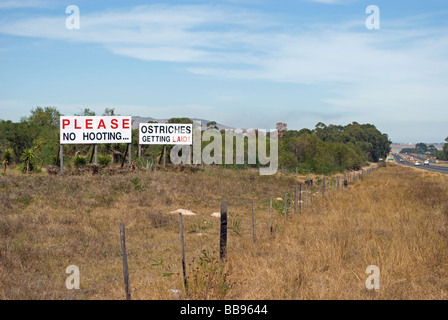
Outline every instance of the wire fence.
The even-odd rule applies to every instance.
[[[254,243],[262,243],[279,230],[281,225],[288,222],[288,217],[292,215],[304,214],[329,194],[346,190],[349,184],[356,182],[380,168],[376,166],[357,172],[336,176],[325,177],[321,180],[309,180],[284,192],[284,197],[264,199],[256,202],[252,199],[248,203],[248,214],[243,215],[233,213],[230,205],[223,199],[217,220],[199,219],[187,219],[180,213],[165,222],[128,228],[123,223],[116,233],[107,234],[104,238],[117,243],[116,252],[105,258],[87,264],[81,263],[78,268],[78,281],[82,284],[79,288],[73,287],[74,275],[66,271],[49,275],[43,278],[27,281],[24,285],[0,291],[0,299],[26,299],[35,296],[36,291],[46,291],[45,295],[37,295],[39,299],[47,298],[64,300],[87,299],[132,299],[146,289],[143,299],[153,298],[151,292],[159,289],[176,299],[189,296],[189,281],[199,279],[194,273],[194,264],[186,261],[186,255],[193,261],[216,263],[209,252],[211,250],[220,251],[219,263],[225,264],[226,252],[236,247],[239,242],[233,239],[249,239]],[[163,232],[170,236],[158,241],[157,234]],[[54,250],[55,245],[43,250]],[[124,242],[131,250],[125,250]]]

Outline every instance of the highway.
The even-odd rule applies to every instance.
[[[429,171],[433,172],[437,172],[445,174],[448,174],[448,166],[440,166],[434,165],[428,164],[430,165],[424,165],[423,161],[427,159],[425,159],[419,156],[411,155],[417,160],[420,162],[420,166],[415,166],[413,162],[408,161],[400,156],[399,154],[394,153],[393,156],[395,159],[397,164],[405,165],[414,167],[420,169]],[[399,161],[402,160],[404,161]]]

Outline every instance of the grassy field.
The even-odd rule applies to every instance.
[[[287,225],[282,233],[275,233],[275,237],[264,246],[255,246],[248,250],[245,259],[232,258],[233,270],[239,270],[236,278],[246,279],[247,285],[235,289],[236,294],[231,298],[280,299],[448,299],[448,205],[446,201],[448,194],[448,179],[446,175],[421,172],[415,169],[392,166],[376,172],[371,176],[352,186],[349,191],[333,195]],[[366,289],[365,282],[368,276],[365,271],[368,265],[377,265],[381,271],[380,290],[372,292]],[[249,265],[257,265],[256,272]]]
[[[308,178],[319,180],[317,176],[297,177],[291,175],[259,176],[257,171],[242,171],[208,168],[196,172],[146,171],[112,175],[54,176],[38,175],[24,176],[13,174],[0,177],[0,299],[124,299],[123,279],[119,227],[121,222],[126,223],[126,238],[132,295],[134,299],[447,299],[448,292],[448,176],[391,165],[350,184],[345,191],[328,190],[324,197],[315,189],[306,209],[295,215],[291,203],[287,204],[288,214],[285,219],[283,195]],[[229,200],[229,227],[227,260],[223,264],[219,259],[219,219],[210,215],[219,211],[221,199]],[[168,213],[181,208],[193,211],[198,215],[183,217],[188,281],[188,297],[183,285],[179,233],[179,217]],[[81,290],[66,290],[65,283],[68,276],[65,271],[70,264],[80,267]],[[381,272],[379,290],[368,291],[364,285],[368,275],[365,271],[368,265],[377,265]],[[255,216],[255,242],[252,237],[250,211],[253,199]],[[269,198],[274,199],[273,230],[270,234]]]

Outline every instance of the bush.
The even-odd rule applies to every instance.
[[[98,164],[91,163],[86,165],[85,168],[86,171],[91,173],[92,174],[99,174],[103,168],[102,165]]]
[[[298,161],[296,156],[293,153],[285,151],[281,151],[283,152],[279,152],[279,157],[278,163],[279,161],[279,167],[285,169],[294,169],[299,165],[299,161]]]
[[[76,168],[80,168],[86,166],[87,162],[88,162],[87,157],[80,155],[76,155],[73,159],[73,164],[75,167]]]
[[[98,164],[99,164],[104,167],[106,167],[110,165],[111,161],[112,161],[110,156],[106,155],[98,155]]]
[[[52,165],[50,165],[46,167],[46,170],[49,175],[58,175],[60,172],[60,167],[58,166]]]
[[[18,170],[23,173],[27,173],[27,164],[26,162],[22,162],[18,165],[17,166],[17,170]],[[29,171],[32,172],[35,170],[35,165],[31,162],[30,161],[29,167]]]
[[[11,162],[13,158],[13,150],[11,149],[7,149],[5,150],[4,150],[2,155],[2,159],[7,161],[8,163],[12,163]]]

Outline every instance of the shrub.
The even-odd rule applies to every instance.
[[[132,186],[134,190],[141,192],[146,191],[146,187],[143,185],[141,183],[140,179],[136,178],[132,178],[130,181]]]
[[[73,166],[74,164],[75,168],[79,168],[84,167],[87,163],[88,162],[87,157],[80,155],[76,155],[73,159]]]
[[[46,170],[49,175],[58,175],[60,172],[60,167],[58,166],[52,165],[50,165],[46,167]]]
[[[99,174],[103,168],[102,165],[98,164],[90,163],[92,164],[88,164],[85,166],[85,170],[93,174]]]
[[[2,159],[7,161],[8,163],[12,163],[11,162],[13,158],[13,150],[11,149],[7,149],[5,150],[4,150],[2,155]]]
[[[224,299],[230,288],[232,283],[228,279],[228,270],[226,270],[226,265],[217,258],[217,252],[214,250],[203,249],[200,256],[194,258],[194,266],[189,277],[190,289],[190,294],[192,298],[206,300],[211,298]]]
[[[112,161],[110,156],[106,155],[98,155],[98,164],[99,164],[104,167],[106,167],[110,165],[111,161]]]
[[[23,160],[25,165],[25,172],[32,172],[35,167],[35,163],[38,159],[37,152],[39,148],[39,146],[34,146],[30,148],[25,150],[24,151],[21,156],[21,160]]]
[[[18,165],[17,166],[17,170],[18,170],[23,173],[27,173],[27,164],[26,162],[22,162]],[[29,164],[29,172],[30,172],[34,171],[35,167],[35,166],[31,161]]]

